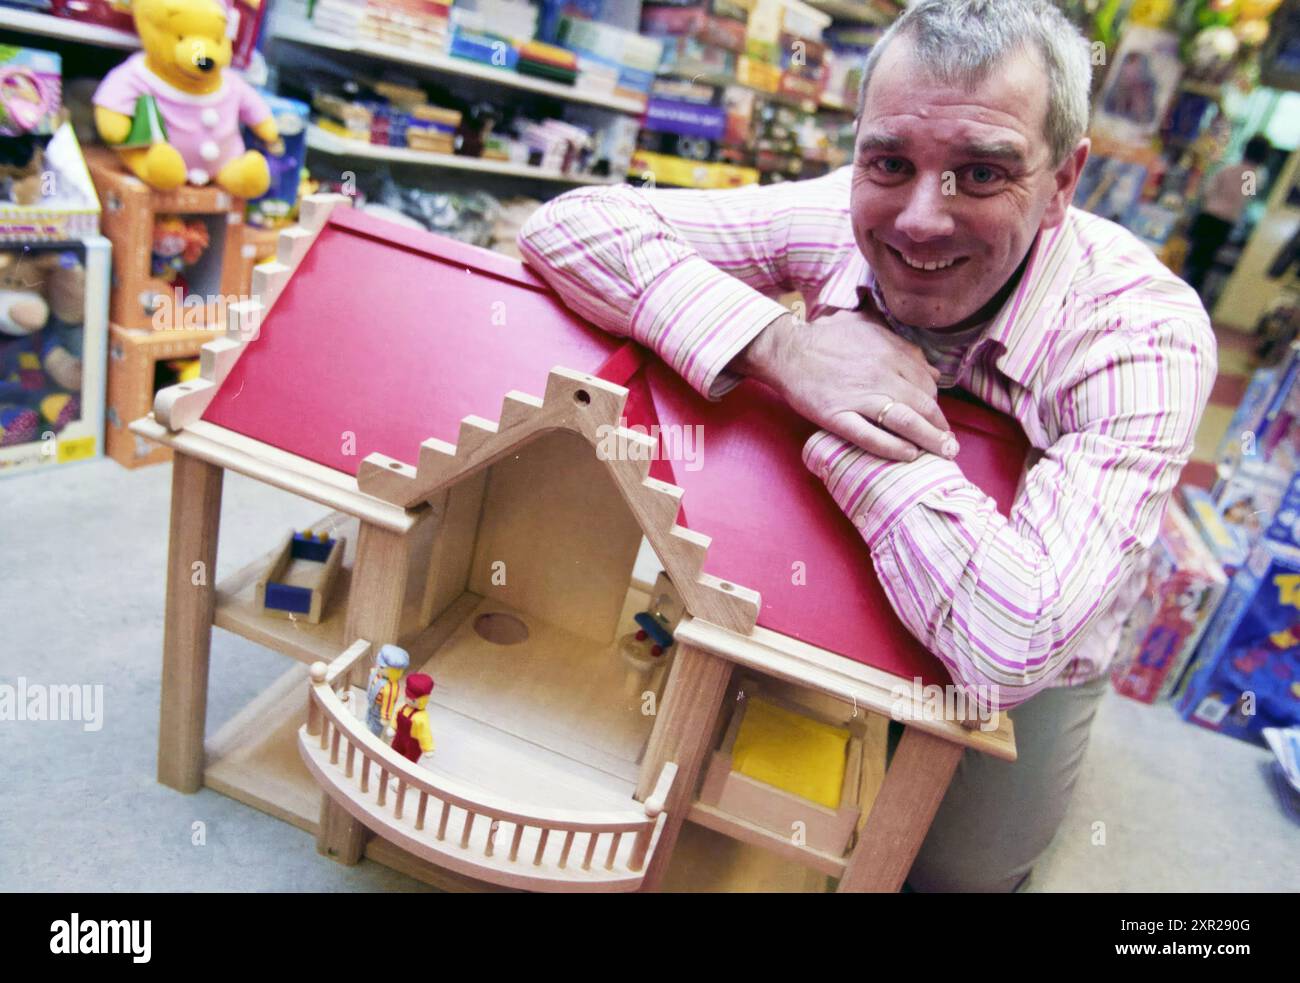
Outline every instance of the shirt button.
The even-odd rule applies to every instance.
[[[205,185],[210,181],[210,176],[208,172],[200,168],[193,168],[189,170],[187,177],[190,183],[199,186]]]
[[[220,154],[220,149],[218,145],[215,141],[209,140],[203,142],[200,146],[200,155],[203,160],[210,162],[215,161]]]
[[[209,107],[204,109],[200,115],[201,124],[209,128],[217,126],[220,121],[220,113],[214,108]]]

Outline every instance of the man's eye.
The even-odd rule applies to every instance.
[[[895,157],[881,157],[871,161],[870,166],[879,176],[890,178],[906,175],[908,167],[906,160]]]
[[[966,169],[966,176],[975,186],[986,187],[999,183],[1004,176],[999,169],[986,165],[974,165]]]

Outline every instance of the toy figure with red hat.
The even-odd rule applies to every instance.
[[[426,706],[434,685],[433,677],[422,673],[414,673],[406,678],[406,702],[393,718],[393,728],[395,732],[391,746],[398,752],[413,762],[418,763],[422,755],[432,753],[434,746]]]

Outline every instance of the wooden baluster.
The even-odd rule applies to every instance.
[[[328,718],[323,718],[320,736],[320,741],[319,748],[324,751],[328,744],[331,722]]]
[[[628,863],[628,869],[633,872],[638,872],[643,868],[654,828],[656,823],[652,820],[642,825],[636,836]]]
[[[428,792],[421,790],[420,794],[415,827],[418,831],[424,829],[428,798]]]
[[[354,763],[356,747],[349,737],[346,758],[346,767],[345,774],[347,778],[351,779],[354,774]]]
[[[325,663],[319,661],[312,664],[310,674],[313,686],[309,687],[307,709],[307,731],[309,735],[316,736],[320,733],[322,714],[313,684],[324,682],[328,668]]]
[[[590,870],[591,864],[600,833],[594,831],[588,834],[588,844],[582,865],[583,870]]]
[[[512,840],[509,859],[512,863],[517,860],[518,852],[525,825],[517,822],[515,825],[515,831]]]
[[[613,833],[612,839],[606,861],[604,866],[606,870],[612,870],[623,834],[621,831]]]
[[[381,766],[381,770],[378,795],[378,806],[383,807],[386,803],[389,773],[385,767]]]
[[[338,765],[341,736],[341,729],[338,727],[334,727],[331,744],[330,764],[335,766]]]
[[[461,848],[467,848],[473,824],[476,817],[476,813],[466,810],[466,819],[463,828],[462,836],[460,844]]]
[[[371,758],[363,753],[362,773],[361,780],[361,791],[363,794],[368,793],[370,769],[371,765]]]
[[[403,812],[404,801],[406,792],[406,781],[403,779],[399,779],[398,788],[395,805],[395,814],[394,819],[401,820]]]
[[[444,840],[449,817],[450,806],[449,802],[444,801],[437,833],[437,839],[440,841]]]
[[[489,823],[485,853],[485,857],[492,857],[494,853],[494,842],[498,827],[497,821],[492,816],[487,817]]]
[[[569,830],[566,835],[559,863],[561,869],[565,868],[575,834],[574,830]]]
[[[540,835],[533,862],[535,867],[541,864],[549,836],[550,828],[542,827],[540,831]]]

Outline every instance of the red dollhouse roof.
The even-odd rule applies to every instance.
[[[877,580],[865,545],[816,478],[801,463],[801,447],[814,428],[757,384],[746,382],[715,404],[702,399],[652,354],[590,326],[565,308],[536,275],[514,260],[437,236],[400,227],[346,208],[337,208],[204,415],[205,420],[354,476],[364,457],[376,451],[414,465],[421,442],[432,436],[454,444],[462,417],[472,414],[495,420],[506,391],[541,394],[550,368],[560,365],[628,386],[627,424],[703,427],[697,462],[657,460],[650,473],[684,488],[682,524],[713,537],[704,570],[762,593],[759,625],[896,674],[943,682],[947,673],[896,619]],[[968,478],[994,498],[1004,515],[1010,506],[1028,445],[1016,421],[980,406],[945,397],[939,400],[962,445],[958,461]]]

